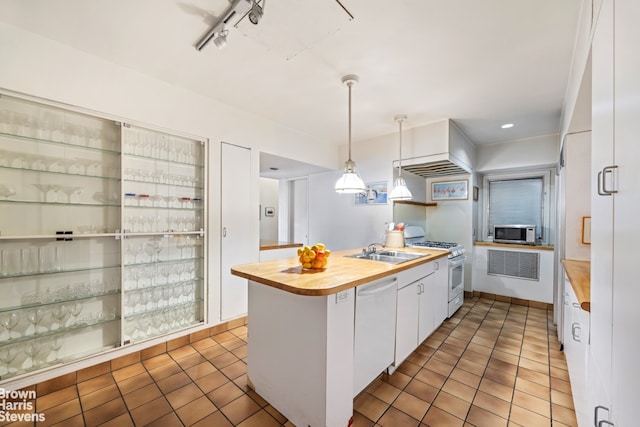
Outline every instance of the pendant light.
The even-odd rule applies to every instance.
[[[401,177],[402,148],[402,126],[403,122],[407,119],[407,115],[395,115],[394,120],[398,122],[399,126],[399,155],[398,176],[395,180],[393,189],[389,195],[388,200],[412,200],[412,195],[410,191],[407,187],[405,179]]]
[[[355,75],[347,75],[342,78],[342,83],[348,85],[349,96],[348,100],[349,104],[348,111],[349,118],[348,123],[348,127],[349,131],[348,136],[348,159],[345,163],[345,170],[343,176],[335,183],[335,191],[340,194],[351,193],[361,193],[366,190],[364,182],[356,172],[355,165],[351,158],[351,92],[352,86],[360,79]]]

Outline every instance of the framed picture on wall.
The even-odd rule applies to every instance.
[[[456,200],[464,200],[468,199],[468,180],[463,180],[459,181],[432,182],[431,197],[433,201]]]
[[[355,205],[363,205],[386,204],[387,200],[388,182],[375,182],[373,183],[365,183],[366,191],[355,195]]]

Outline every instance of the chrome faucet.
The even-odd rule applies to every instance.
[[[367,248],[362,250],[363,255],[368,255],[376,252],[376,246],[381,246],[379,247],[384,248],[384,244],[378,243],[372,243],[368,245]]]

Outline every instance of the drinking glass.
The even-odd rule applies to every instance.
[[[68,199],[68,203],[72,203],[72,196],[74,195],[78,195],[78,196],[82,193],[83,189],[82,187],[66,186],[64,186],[60,189],[67,195]]]
[[[69,312],[72,317],[73,315],[73,318],[72,325],[76,325],[78,320],[78,316],[79,316],[83,309],[83,304],[79,302],[77,302],[69,306]]]
[[[25,344],[24,348],[24,352],[31,360],[31,367],[34,368],[37,366],[37,356],[42,349],[41,344],[38,340],[31,340]]]
[[[59,329],[63,326],[63,322],[66,317],[68,313],[68,309],[65,305],[61,304],[62,305],[57,305],[52,308],[51,313],[52,317],[57,320],[57,325],[55,329]]]
[[[1,318],[0,323],[7,331],[8,335],[7,341],[12,339],[12,332],[11,334],[12,329],[16,327],[19,322],[20,318],[19,314],[16,312],[11,312],[6,314]]]
[[[54,361],[59,359],[58,358],[58,353],[59,351],[62,347],[64,342],[63,337],[59,336],[55,335],[57,336],[53,336],[48,342],[48,345],[50,349],[54,352]]]
[[[6,367],[7,371],[7,375],[11,374],[12,368],[11,362],[12,363],[16,357],[18,353],[15,346],[7,346],[0,348],[0,360]]]
[[[1,184],[0,185],[0,197],[2,197],[6,199],[16,194],[16,192],[15,188],[9,185]]]
[[[27,313],[27,319],[33,326],[33,330],[32,335],[35,335],[37,333],[38,325],[42,320],[44,316],[44,312],[41,308],[37,308],[37,309],[32,310]]]

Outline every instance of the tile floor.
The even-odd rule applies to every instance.
[[[560,351],[551,311],[481,298],[466,299],[464,307],[437,330],[391,375],[382,375],[354,400],[354,426],[434,426],[488,426],[577,426],[564,354]],[[46,414],[46,422],[37,422],[37,427],[56,425],[67,427],[80,426],[233,426],[251,427],[292,426],[283,416],[247,386],[246,366],[247,346],[247,326],[234,329],[37,398],[34,412]],[[35,425],[31,423],[15,423],[10,426]]]

